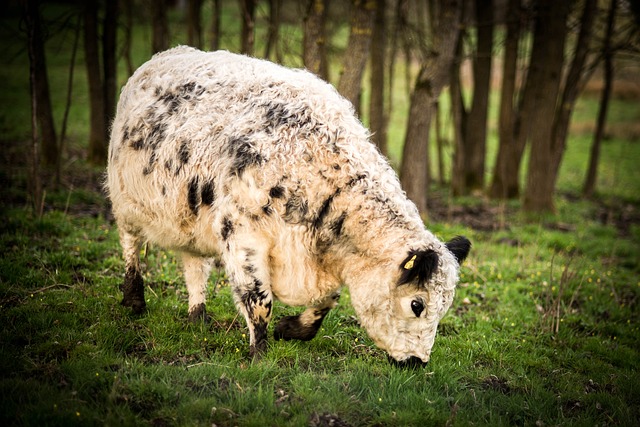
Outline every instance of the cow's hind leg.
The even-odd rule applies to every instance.
[[[142,243],[142,239],[138,234],[126,231],[121,226],[119,231],[121,245],[123,249],[123,255],[125,263],[125,274],[124,281],[120,288],[123,294],[122,306],[131,307],[133,313],[138,314],[144,312],[146,305],[144,295],[144,287],[143,280],[140,269],[139,257],[139,253]]]
[[[207,284],[214,260],[211,258],[205,258],[185,252],[182,255],[185,281],[188,293],[189,305],[189,320],[193,322],[200,320],[208,320],[205,305]]]
[[[304,312],[299,315],[293,316],[286,316],[279,321],[274,331],[274,338],[288,340],[295,339],[303,341],[308,341],[315,337],[325,317],[330,310],[335,307],[339,299],[340,293],[335,293],[315,306],[307,308]]]

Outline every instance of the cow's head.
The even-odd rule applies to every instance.
[[[459,236],[436,248],[410,250],[395,271],[380,276],[391,283],[383,284],[377,301],[370,300],[371,304],[361,304],[354,302],[362,322],[368,333],[378,346],[387,351],[392,362],[402,366],[421,366],[428,362],[439,322],[451,305],[458,278],[459,266],[468,255],[471,245],[468,239]]]

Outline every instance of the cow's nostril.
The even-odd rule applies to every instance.
[[[401,368],[410,369],[414,369],[421,368],[426,366],[428,362],[424,362],[419,358],[415,356],[412,356],[404,360],[399,361],[389,356],[389,361],[394,365]]]

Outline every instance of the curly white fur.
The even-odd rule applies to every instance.
[[[189,307],[191,315],[204,309],[204,291],[212,257],[221,257],[233,285],[236,302],[250,326],[252,353],[262,350],[274,297],[287,304],[327,310],[335,304],[333,297],[344,283],[349,288],[355,310],[370,336],[397,361],[413,357],[428,361],[438,322],[451,304],[457,279],[458,263],[454,256],[423,224],[415,205],[407,199],[393,170],[369,140],[369,134],[355,116],[352,106],[331,86],[306,71],[288,69],[269,62],[221,51],[206,53],[187,47],[180,47],[158,54],[138,69],[122,90],[110,143],[107,187],[121,234],[127,268],[125,286],[138,286],[137,248],[144,239],[184,253],[185,274],[190,296]],[[410,250],[432,250],[438,254],[438,267],[426,286],[411,284],[398,285],[402,261]],[[416,298],[427,307],[418,318],[410,307]],[[125,291],[125,305],[143,291]]]

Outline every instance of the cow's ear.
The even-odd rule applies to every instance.
[[[462,236],[456,236],[450,241],[445,243],[445,245],[450,252],[454,255],[460,265],[467,257],[471,247],[471,243],[466,237]]]
[[[408,255],[400,265],[401,275],[398,284],[401,285],[416,281],[419,286],[424,286],[424,284],[430,280],[438,265],[438,256],[436,252],[429,249],[430,250],[410,251]]]

